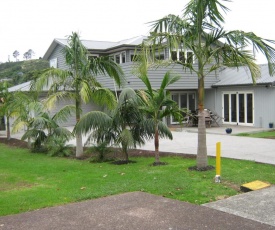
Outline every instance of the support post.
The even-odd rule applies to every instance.
[[[217,142],[216,145],[216,172],[215,181],[216,183],[220,183],[221,181],[220,174],[221,176],[221,142]]]

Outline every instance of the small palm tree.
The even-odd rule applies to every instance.
[[[81,119],[81,106],[83,102],[87,103],[92,100],[98,104],[102,105],[106,105],[111,108],[115,103],[115,98],[113,93],[109,90],[102,87],[100,83],[96,80],[96,76],[100,74],[107,75],[113,78],[119,86],[122,84],[124,75],[120,67],[113,61],[107,57],[100,57],[89,60],[88,55],[89,53],[80,40],[78,33],[72,33],[68,39],[68,46],[65,46],[63,51],[69,70],[64,70],[51,68],[35,81],[33,88],[40,91],[46,86],[49,87],[49,93],[48,106],[51,107],[59,100],[63,98],[69,98],[75,101],[75,105],[76,123]],[[76,157],[81,157],[83,153],[82,135],[76,133]]]
[[[145,127],[147,133],[153,135],[155,147],[155,165],[161,164],[159,154],[159,137],[168,137],[169,139],[173,139],[172,134],[167,125],[163,122],[163,118],[170,116],[173,116],[177,120],[181,122],[183,117],[182,112],[176,102],[172,100],[170,93],[167,91],[167,87],[172,84],[179,80],[180,76],[174,76],[169,72],[167,72],[164,77],[161,84],[160,89],[156,90],[153,89],[147,75],[142,74],[139,76],[145,85],[147,90],[140,90],[138,93],[142,101],[142,106],[139,107],[142,112],[146,115],[147,119],[143,121],[142,127]]]
[[[30,94],[30,93],[17,92],[12,103],[12,107],[17,108],[16,118],[13,125],[13,132],[17,132],[25,128],[27,129],[23,136],[22,135],[22,140],[28,140],[28,145],[31,149],[31,140],[34,140],[34,147],[37,149],[41,148],[46,141],[49,136],[61,136],[68,141],[73,135],[66,129],[59,126],[62,122],[66,122],[69,117],[73,114],[74,110],[74,106],[66,106],[52,116],[50,114],[48,110],[42,102],[38,100],[37,95],[34,93]]]
[[[77,124],[74,131],[79,134],[86,133],[84,134],[90,133],[88,140],[88,143],[95,142],[99,145],[107,143],[109,145],[114,144],[120,146],[124,155],[126,164],[129,160],[128,149],[134,148],[138,145],[144,144],[146,137],[148,140],[148,135],[146,132],[145,128],[141,126],[143,117],[140,112],[139,107],[138,96],[134,90],[130,88],[125,88],[127,89],[123,89],[118,99],[115,109],[106,113],[99,111],[93,111],[88,113],[83,116]]]

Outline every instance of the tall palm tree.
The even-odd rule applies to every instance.
[[[157,165],[161,164],[159,154],[159,137],[168,137],[169,139],[173,139],[172,134],[167,125],[163,122],[163,118],[165,118],[168,116],[173,116],[176,120],[181,121],[182,119],[182,112],[176,102],[172,100],[170,93],[167,91],[167,87],[180,79],[180,76],[174,76],[169,72],[167,72],[164,77],[161,84],[160,89],[156,90],[152,88],[150,81],[147,75],[141,73],[139,77],[146,86],[146,90],[140,90],[138,93],[142,101],[142,105],[140,108],[146,116],[148,118],[142,123],[144,123],[143,127],[146,127],[147,133],[153,134],[155,149],[155,160],[154,164]]]
[[[81,117],[81,106],[83,102],[86,103],[92,100],[101,105],[106,105],[111,108],[114,104],[115,98],[111,91],[102,87],[100,83],[96,79],[96,75],[108,75],[114,79],[116,83],[120,86],[123,82],[124,75],[120,67],[108,57],[100,57],[89,60],[87,54],[89,53],[82,43],[77,33],[73,33],[68,38],[68,45],[63,50],[66,62],[69,68],[68,70],[55,69],[51,68],[35,81],[34,88],[41,91],[45,86],[49,87],[49,92],[50,96],[48,100],[48,106],[53,106],[59,99],[68,98],[75,100],[76,118],[77,123]],[[81,157],[83,154],[82,134],[76,134],[76,158]]]
[[[166,48],[170,50],[172,56],[173,49],[177,49],[183,53],[187,51],[192,51],[194,57],[184,58],[172,61],[183,66],[184,69],[188,69],[198,77],[198,106],[199,112],[197,162],[197,169],[208,167],[207,155],[205,122],[204,109],[204,82],[208,74],[222,67],[232,67],[247,66],[254,82],[261,72],[255,62],[254,53],[250,50],[252,45],[254,51],[259,51],[264,54],[268,62],[270,76],[275,74],[275,49],[270,45],[275,44],[274,41],[262,38],[256,35],[252,32],[245,32],[240,30],[226,31],[223,28],[224,18],[221,12],[227,12],[228,8],[222,3],[229,2],[226,0],[190,0],[183,10],[183,16],[169,15],[159,20],[153,22],[151,34],[146,44],[144,45],[145,53],[153,56],[157,54],[158,50]],[[151,59],[147,57],[147,62]]]
[[[145,143],[145,139],[148,139],[150,135],[146,132],[145,127],[142,126],[143,115],[139,109],[139,100],[138,96],[134,90],[130,88],[124,88],[120,94],[117,102],[115,108],[111,111],[106,112],[97,111],[93,111],[88,113],[83,116],[77,124],[74,131],[80,134],[84,133],[85,134],[89,133],[88,143],[96,143],[99,145],[103,143],[110,145],[113,144],[120,146],[123,154],[125,158],[125,163],[129,162],[128,150],[137,146]]]

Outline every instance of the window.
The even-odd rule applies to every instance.
[[[100,56],[99,55],[93,54],[88,54],[87,56],[88,60],[91,60],[96,58]]]
[[[193,63],[193,52],[189,51],[187,53],[187,58],[186,56],[187,60],[186,58],[186,63],[190,63],[189,64]]]
[[[187,109],[188,111],[195,112],[196,104],[196,96],[195,92],[172,92],[171,95],[173,100],[178,103],[179,108],[183,109]],[[171,123],[172,124],[177,124],[177,122],[172,116],[170,121]],[[187,114],[183,114],[184,116]]]
[[[155,55],[155,58],[158,60],[164,60],[164,53],[159,53]]]
[[[115,54],[114,56],[114,60],[117,64],[126,63],[126,52],[122,52],[122,53]]]
[[[49,61],[50,67],[57,68],[57,58],[54,58]]]
[[[178,60],[177,55],[177,51],[172,51],[171,54],[171,58],[173,61],[177,61]]]
[[[237,92],[233,91],[235,92],[223,92],[222,103],[222,112],[224,119],[224,123],[239,124],[249,125],[253,125],[254,121],[254,98],[253,100],[254,95],[253,92]]]
[[[184,63],[194,63],[194,56],[192,51],[183,51],[179,49],[177,50],[173,50],[170,52],[171,58],[170,56],[171,60],[176,61],[180,61]]]

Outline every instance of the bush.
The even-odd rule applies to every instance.
[[[67,141],[65,138],[58,136],[52,136],[54,137],[49,137],[47,142],[46,145],[48,151],[48,155],[53,156],[57,156],[66,157],[72,155],[72,147],[71,145],[67,145],[66,142]]]
[[[113,151],[108,146],[107,142],[102,142],[95,145],[94,145],[87,150],[86,153],[91,153],[96,157],[92,157],[90,161],[91,162],[105,162],[111,160],[107,158],[107,155]]]

